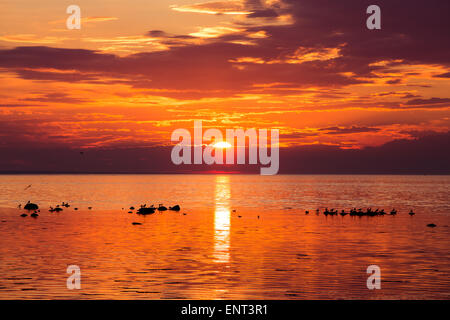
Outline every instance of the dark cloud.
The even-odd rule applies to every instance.
[[[358,133],[373,132],[377,132],[381,129],[377,128],[365,127],[351,126],[353,127],[345,128],[335,127],[331,127],[319,129],[321,131],[326,132],[326,134],[351,134]]]
[[[29,107],[41,107],[41,105],[25,104],[20,104],[14,103],[12,104],[0,104],[0,108],[12,108]]]
[[[402,98],[407,99],[417,98],[421,97],[420,95],[410,94],[412,93],[408,93],[404,95],[403,94]]]
[[[100,73],[96,75],[90,74],[83,74],[79,72],[71,72],[65,73],[46,71],[41,71],[26,69],[15,69],[16,74],[23,79],[37,80],[44,81],[50,81],[69,82],[73,83],[76,82],[82,82],[99,80],[102,78]]]
[[[289,11],[294,14],[296,23],[296,30],[303,30],[298,35],[297,40],[302,41],[321,43],[331,46],[343,42],[347,44],[344,51],[345,56],[366,60],[379,60],[400,59],[407,63],[437,63],[449,66],[449,55],[450,45],[445,30],[450,30],[450,22],[446,17],[450,7],[450,2],[437,0],[424,1],[420,0],[414,0],[406,2],[398,0],[381,0],[376,3],[381,9],[382,21],[382,30],[368,30],[365,25],[366,19],[366,8],[373,3],[369,1],[353,1],[349,0],[339,1],[328,0],[306,1],[286,0],[282,2],[291,4]]]
[[[390,80],[386,81],[386,84],[400,84],[402,81],[402,79],[392,79],[394,80]]]
[[[395,140],[379,147],[370,147],[359,150],[346,149],[346,150],[335,147],[321,146],[299,147],[286,150],[280,154],[280,173],[341,174],[450,174],[450,149],[442,146],[450,146],[450,132],[445,133],[428,135],[412,140]]]
[[[273,9],[264,9],[262,10],[256,10],[246,16],[250,17],[248,18],[274,18],[279,16],[279,14]]]
[[[166,37],[167,35],[164,31],[160,30],[152,30],[147,33],[147,36],[154,37]]]
[[[446,72],[448,73],[438,74],[440,75],[436,75],[433,77],[442,78],[450,78],[450,72]]]
[[[425,130],[421,131],[417,130],[403,130],[398,133],[405,134],[406,134],[414,138],[422,138],[428,136],[438,135],[441,133],[430,130]]]
[[[115,67],[118,59],[115,55],[99,53],[92,50],[80,49],[70,49],[54,48],[42,46],[32,46],[30,47],[19,47],[12,49],[0,50],[0,66],[6,68],[51,68],[61,70],[65,70],[100,71],[104,72],[111,68]]]
[[[150,88],[189,90],[233,90],[237,92],[249,90],[255,81],[262,82],[290,82],[294,87],[323,86],[329,86],[333,87],[365,82],[344,76],[333,66],[328,66],[322,62],[299,64],[247,64],[244,70],[239,70],[229,61],[244,56],[258,56],[258,47],[229,43],[215,42],[207,45],[186,46],[174,48],[165,52],[140,53],[125,57],[119,57],[108,54],[103,54],[90,50],[64,49],[45,47],[20,47],[13,49],[0,51],[0,67],[16,69],[18,74],[28,79],[69,81],[94,80],[94,74],[101,74],[127,80],[132,84],[136,81],[141,84],[146,81],[146,86]],[[31,68],[50,68],[62,70],[75,70],[75,73],[53,73],[27,70]]]
[[[34,97],[19,99],[21,101],[42,102],[55,102],[71,104],[81,104],[89,101],[88,99],[80,98],[76,98],[72,97],[67,94],[63,93],[48,93],[50,94],[45,94]]]
[[[434,98],[426,99],[416,99],[410,100],[406,102],[406,105],[426,105],[443,104],[445,103],[446,104],[450,103],[450,98],[440,98],[432,97]]]

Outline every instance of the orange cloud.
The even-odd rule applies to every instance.
[[[243,15],[250,14],[252,11],[246,11],[245,5],[244,1],[234,0],[229,1],[216,1],[212,2],[200,3],[189,5],[180,6],[174,5],[171,6],[172,10],[182,12],[198,13],[211,14],[216,14],[239,15]]]

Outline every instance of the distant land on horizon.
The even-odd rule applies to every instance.
[[[368,147],[361,149],[343,149],[335,146],[317,145],[308,145],[291,148],[280,148],[280,167],[279,174],[428,174],[432,175],[443,174],[450,174],[450,132],[445,133],[435,133],[417,138],[413,140],[394,140],[383,145],[375,147]],[[123,148],[94,148],[86,150],[81,155],[79,150],[61,147],[44,148],[27,146],[27,148],[0,148],[0,174],[101,174],[147,174],[208,173],[229,173],[258,174],[261,165],[183,165],[177,166],[171,163],[170,153],[173,147]]]

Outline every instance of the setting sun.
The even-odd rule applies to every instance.
[[[218,142],[213,145],[214,148],[229,148],[233,146],[229,143],[225,141],[220,141],[222,142]]]

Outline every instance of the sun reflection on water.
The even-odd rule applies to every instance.
[[[214,261],[218,263],[228,263],[230,258],[229,254],[230,244],[230,180],[228,176],[216,176],[215,193],[215,202],[214,225]]]

